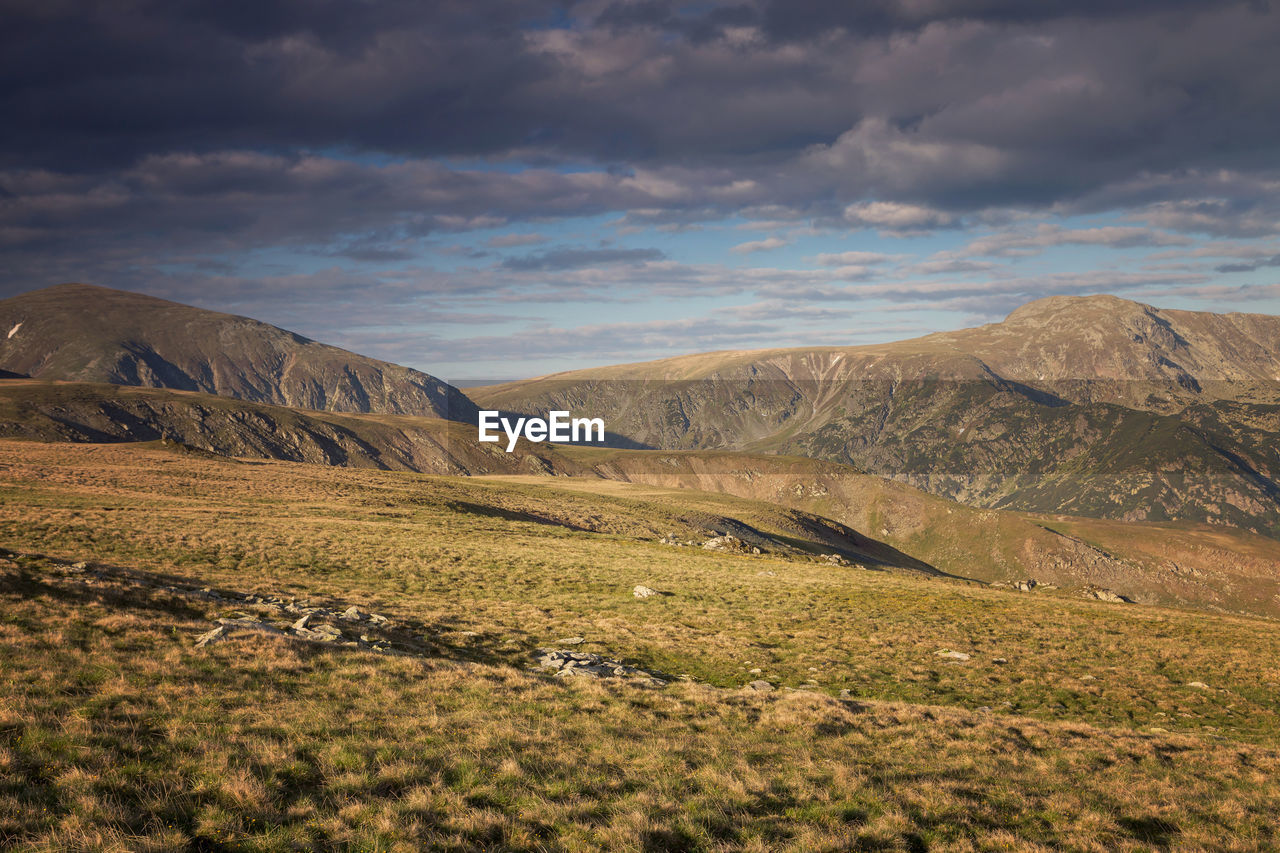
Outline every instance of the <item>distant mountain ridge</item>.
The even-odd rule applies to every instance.
[[[555,407],[604,418],[611,433],[660,449],[718,449],[793,454],[843,463],[973,505],[1132,520],[1190,520],[1224,524],[1280,535],[1280,317],[1171,311],[1108,296],[1052,297],[1020,307],[1001,323],[881,345],[707,353],[657,361],[570,372],[470,391],[483,406],[540,414]]]
[[[1052,296],[1025,304],[998,323],[883,344],[708,352],[653,361],[571,371],[475,389],[475,394],[491,401],[524,396],[539,383],[576,383],[599,380],[671,381],[752,376],[829,384],[847,380],[902,379],[964,381],[996,377],[1060,392],[1092,386],[1113,391],[1116,383],[1141,383],[1180,394],[1179,402],[1208,392],[1235,399],[1259,386],[1268,395],[1280,384],[1280,317],[1261,314],[1221,314],[1163,309],[1109,295],[1078,297]]]
[[[460,475],[578,473],[580,467],[566,461],[550,447],[520,441],[513,453],[476,441],[474,428],[462,423],[416,416],[320,412],[245,401],[223,396],[155,388],[26,379],[0,380],[0,438],[76,443],[161,442],[194,451],[229,457],[284,460],[331,466]]]
[[[334,412],[401,414],[474,421],[476,407],[463,393],[430,374],[352,353],[249,318],[205,310],[135,293],[81,284],[64,284],[0,301],[0,370],[42,379],[117,384],[204,392],[260,403]]]

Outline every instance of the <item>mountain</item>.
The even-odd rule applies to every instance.
[[[1280,537],[1280,317],[1171,311],[1107,296],[1043,299],[1016,310],[1002,323],[883,345],[707,353],[647,363],[572,372],[471,390],[473,398],[484,406],[534,414],[557,408],[604,418],[609,432],[643,446],[665,449],[726,449],[799,455],[839,462],[973,505],[1132,520],[1187,520],[1223,524]]]
[[[560,457],[551,447],[519,441],[510,455],[496,445],[478,443],[474,427],[441,419],[412,416],[317,412],[251,402],[202,393],[90,383],[54,382],[29,379],[0,379],[0,437],[50,442],[107,443],[160,441],[168,445],[218,456],[283,460],[332,466],[461,475],[496,474],[576,474],[580,467]]]
[[[428,374],[329,346],[256,320],[196,308],[140,294],[80,284],[64,284],[0,301],[0,370],[41,379],[105,383],[197,391],[255,402],[317,410],[413,415],[473,421],[476,408],[459,390]]]

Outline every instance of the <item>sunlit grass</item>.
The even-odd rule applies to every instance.
[[[599,494],[538,484],[217,461],[135,448],[0,444],[0,546],[181,576],[195,583],[349,603],[429,627],[441,657],[422,659],[327,650],[251,634],[198,651],[192,641],[219,612],[216,605],[78,595],[42,581],[38,561],[19,559],[0,574],[0,840],[38,848],[172,849],[194,843],[253,849],[877,849],[1173,846],[1250,849],[1275,845],[1280,640],[1267,621],[1004,592],[953,581],[825,566],[807,560],[723,555],[654,542],[668,530],[693,535],[713,515],[781,525],[768,506],[730,498],[608,485]],[[588,638],[583,647],[698,680],[662,688],[551,679],[528,671],[531,650],[571,634]],[[756,678],[811,690],[760,695],[739,689]],[[673,594],[641,601],[630,594],[638,582]],[[970,653],[967,663],[938,658],[941,648]]]

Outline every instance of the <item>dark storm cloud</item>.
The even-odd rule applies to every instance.
[[[916,31],[930,24],[976,20],[992,23],[1025,24],[1080,17],[1100,19],[1129,17],[1152,11],[1168,12],[1205,6],[1202,0],[1061,0],[938,0],[929,3],[918,0],[863,0],[841,3],[824,0],[766,0],[760,3],[732,2],[721,4],[682,4],[673,0],[641,0],[637,2],[611,4],[596,18],[598,24],[617,29],[652,27],[700,41],[715,37],[728,27],[757,27],[774,40],[807,40],[836,30],[865,35],[880,35]]]
[[[787,160],[814,146],[827,146],[831,167],[847,173],[846,196],[872,191],[955,207],[1055,198],[1144,170],[1255,164],[1268,160],[1280,117],[1275,105],[1277,18],[1250,5],[1213,2],[815,2],[717,4],[494,2],[291,3],[6,1],[0,37],[0,106],[13,120],[0,145],[4,162],[65,170],[135,163],[142,156],[173,151],[337,149],[423,156],[487,154],[614,161],[718,164]]]
[[[1014,209],[1066,214],[1122,211],[1150,228],[1243,238],[1280,231],[1280,58],[1280,16],[1262,4],[1211,0],[1047,0],[934,0],[665,2],[420,0],[264,0],[250,5],[208,0],[0,0],[0,295],[68,278],[137,283],[167,264],[199,269],[254,250],[297,250],[369,264],[407,264],[438,233],[618,213],[625,227],[683,227],[735,215],[840,230],[870,229],[893,237],[1006,223]],[[666,274],[659,250],[548,250],[505,260],[509,273],[637,265],[633,287],[649,287]],[[1177,242],[1136,227],[1105,232],[1039,232],[999,251],[1033,253],[1049,244],[1150,245]],[[981,271],[972,258],[936,258],[937,271]],[[496,236],[490,248],[510,248],[532,238]]]
[[[255,147],[339,146],[477,153],[523,143],[539,118],[520,119],[519,102],[506,100],[550,73],[545,61],[523,47],[522,25],[555,17],[560,4],[533,2],[383,0],[375,3],[269,1],[246,4],[204,0],[145,0],[126,4],[105,0],[6,0],[0,8],[0,80],[5,81],[0,99],[6,115],[19,118],[6,135],[5,153],[14,161],[62,167],[128,163],[155,151]]]

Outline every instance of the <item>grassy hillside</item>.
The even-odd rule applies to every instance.
[[[602,476],[639,483],[730,494],[801,509],[836,520],[943,571],[989,582],[1014,582],[1030,578],[1075,591],[1101,586],[1138,601],[1280,617],[1280,541],[1224,527],[1199,524],[1118,522],[1084,517],[987,510],[970,507],[839,465],[806,458],[708,451],[681,452],[562,448],[563,454]]]
[[[512,455],[476,440],[471,426],[404,416],[322,413],[261,405],[196,393],[88,384],[0,380],[0,435],[50,441],[165,441],[200,452],[354,467],[459,474],[585,475],[589,481],[573,487],[599,491],[609,487],[589,480],[600,477],[735,495],[767,503],[769,518],[782,506],[810,515],[790,519],[786,535],[808,542],[827,542],[826,549],[859,561],[999,582],[1033,579],[1075,590],[1101,586],[1142,602],[1186,605],[1238,612],[1280,616],[1280,543],[1217,527],[1121,525],[1118,546],[1100,546],[1092,533],[1064,535],[1052,517],[975,509],[839,465],[808,459],[742,453],[621,451],[536,445],[521,441]],[[707,538],[714,531],[749,537],[756,535],[748,519],[739,526],[708,523],[689,534]],[[1141,456],[1134,451],[1135,470],[1153,479]],[[654,495],[653,502],[690,500],[668,493]],[[1185,475],[1187,466],[1165,468]]]
[[[1256,848],[1274,846],[1280,760],[1280,644],[1269,621],[994,589],[945,578],[829,565],[803,555],[724,553],[660,544],[655,533],[697,534],[712,515],[784,534],[788,516],[756,501],[618,482],[455,478],[257,461],[240,462],[135,445],[0,444],[0,597],[0,691],[0,840],[31,848],[226,849],[849,849]],[[378,635],[342,648],[249,629],[201,649],[194,642],[220,618],[290,622],[298,604],[361,608],[388,620],[347,629]],[[576,648],[689,680],[558,678],[537,670],[535,651],[581,637]],[[636,599],[637,583],[667,594]]]

